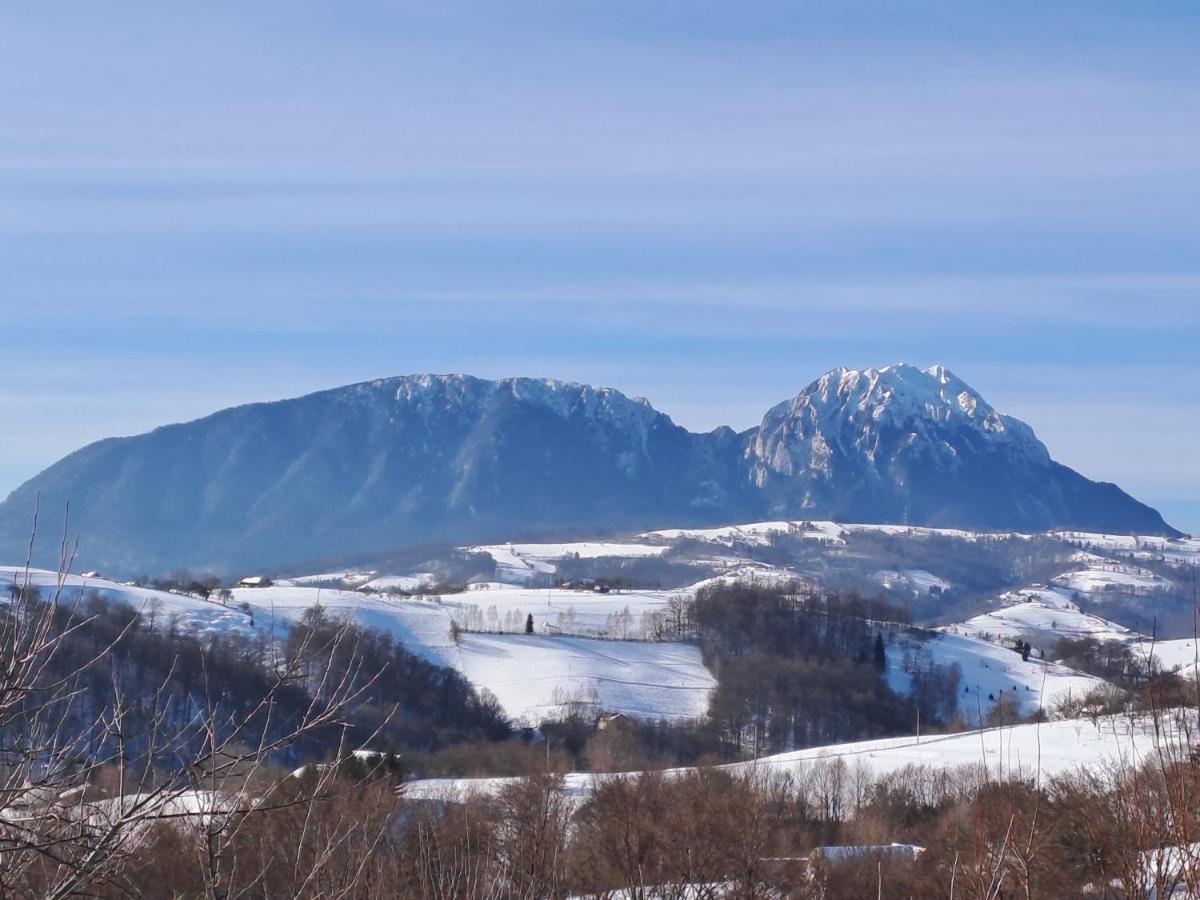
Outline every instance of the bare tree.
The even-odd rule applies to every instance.
[[[10,603],[0,611],[0,894],[48,898],[126,889],[130,860],[170,822],[184,822],[197,850],[205,897],[244,897],[263,876],[243,860],[236,867],[228,850],[255,818],[290,808],[311,808],[334,789],[334,772],[320,772],[300,796],[289,779],[278,779],[267,767],[275,754],[319,730],[334,728],[345,734],[344,711],[357,701],[358,669],[327,667],[306,709],[294,721],[278,721],[279,693],[299,677],[308,657],[344,651],[352,633],[347,627],[337,631],[330,646],[311,646],[279,663],[268,688],[247,715],[230,716],[211,693],[182,699],[169,688],[170,677],[150,691],[142,685],[132,697],[114,669],[111,700],[100,702],[85,689],[83,676],[120,643],[128,629],[80,659],[77,635],[93,621],[80,593],[65,590],[72,552],[63,538],[58,572],[50,596],[41,598],[29,562],[9,593]]]

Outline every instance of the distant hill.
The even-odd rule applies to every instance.
[[[69,499],[79,546],[76,566],[126,574],[183,566],[222,573],[381,550],[433,540],[469,541],[571,528],[623,530],[722,523],[779,516],[1025,531],[1065,528],[1102,532],[1175,534],[1158,513],[1111,484],[1097,483],[1056,462],[1026,424],[995,411],[977,392],[939,365],[925,370],[899,364],[876,370],[833,370],[766,414],[760,426],[739,434],[726,427],[702,435],[685,430],[644,401],[604,388],[524,377],[490,381],[463,375],[408,375],[328,390],[295,399],[237,407],[137,436],[102,440],[69,455],[18,488],[0,506],[0,559],[23,560],[37,497],[41,497],[43,528],[37,559],[51,564],[63,506]]]

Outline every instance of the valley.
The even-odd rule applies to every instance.
[[[702,719],[715,682],[696,645],[666,627],[684,603],[706,585],[745,582],[769,585],[812,585],[875,597],[906,611],[906,622],[878,622],[887,646],[887,683],[902,696],[910,691],[913,673],[932,665],[956,668],[962,678],[957,713],[966,723],[980,723],[1007,693],[1022,716],[1053,708],[1066,697],[1081,698],[1103,681],[1053,662],[1059,640],[1084,638],[1123,645],[1149,665],[1190,669],[1188,622],[1193,567],[1200,558],[1200,539],[1117,538],[1080,532],[994,533],[801,520],[752,523],[701,529],[667,529],[602,540],[462,546],[423,560],[411,572],[358,569],[316,574],[273,572],[270,587],[233,587],[225,600],[77,575],[64,578],[64,599],[90,592],[127,603],[150,619],[202,636],[230,632],[281,636],[312,607],[387,632],[425,660],[458,670],[477,689],[492,693],[513,722],[529,728],[576,708],[653,719]],[[985,560],[964,584],[956,575],[963,552]],[[30,578],[44,593],[54,590],[55,574],[39,569]],[[1177,623],[1153,636],[1136,628],[1146,620]],[[1025,569],[1037,570],[1045,582],[1016,585]],[[15,584],[23,573],[12,566],[0,570],[2,580]],[[1012,648],[1018,639],[1031,642],[1027,659]]]

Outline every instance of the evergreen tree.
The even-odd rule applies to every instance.
[[[534,621],[531,613],[527,615],[525,626],[525,634],[534,634]]]
[[[885,643],[881,633],[877,633],[874,646],[874,663],[876,668],[881,672],[886,669],[887,660],[886,656]]]

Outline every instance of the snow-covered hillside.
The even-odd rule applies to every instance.
[[[703,664],[697,646],[640,640],[643,614],[664,610],[673,592],[637,592],[598,594],[589,591],[533,590],[507,585],[480,585],[474,590],[430,600],[288,584],[259,588],[235,588],[227,606],[185,595],[120,584],[98,578],[67,576],[63,598],[68,600],[89,591],[127,602],[145,615],[201,635],[262,630],[279,635],[317,604],[332,616],[351,616],[361,624],[389,632],[411,651],[436,664],[457,668],[475,687],[492,691],[510,719],[532,725],[577,703],[646,718],[690,718],[703,716],[715,681]],[[56,574],[35,569],[31,579],[48,598],[54,590]],[[467,628],[509,633],[462,633],[457,645],[450,634],[452,620]],[[18,568],[0,568],[0,578],[9,583],[22,576]],[[535,634],[524,634],[526,617],[533,615]],[[587,634],[604,635],[607,639],[580,637]]]
[[[1052,535],[1066,542],[1085,549],[1125,555],[1137,559],[1152,559],[1159,558],[1169,563],[1180,565],[1192,565],[1200,563],[1200,536],[1170,538],[1157,535],[1131,534],[1106,534],[1076,531],[1053,531]]]
[[[1086,569],[1064,573],[1054,578],[1052,584],[1073,592],[1089,595],[1090,599],[1101,600],[1108,596],[1118,594],[1130,594],[1134,595],[1169,589],[1169,582],[1149,571],[1133,566],[1112,562],[1092,562]]]
[[[843,543],[843,527],[833,522],[796,520],[792,521],[772,521],[723,526],[711,528],[667,529],[645,533],[642,537],[671,540],[688,539],[732,547],[741,544],[765,546],[770,543],[772,536],[780,534],[835,544]]]
[[[671,592],[597,593],[556,589],[538,590],[495,584],[431,600],[292,586],[234,590],[233,606],[248,605],[260,627],[291,623],[317,602],[332,615],[351,615],[362,624],[388,631],[412,651],[434,663],[458,669],[475,687],[492,691],[509,717],[530,724],[562,712],[568,704],[578,702],[648,718],[700,717],[706,712],[709,691],[716,683],[701,661],[698,648],[690,645],[639,641],[643,614],[666,608]],[[456,645],[451,634],[451,621],[467,629]],[[526,618],[533,615],[534,635],[524,634]],[[605,635],[605,640],[575,636],[584,634]]]
[[[890,524],[842,523],[824,520],[776,520],[708,528],[666,529],[644,533],[641,537],[675,540],[683,538],[728,546],[742,544],[767,545],[773,535],[784,535],[836,545],[845,543],[846,534],[873,533],[920,537],[937,536],[971,541],[1030,536],[1013,532],[984,533],[957,529]]]
[[[953,634],[968,635],[988,640],[1009,643],[1018,638],[1052,644],[1060,638],[1093,638],[1097,640],[1128,640],[1131,636],[1129,629],[1097,616],[1082,612],[1066,595],[1056,590],[1033,589],[1014,592],[1004,595],[1001,600],[1009,605],[972,617],[961,623],[943,626],[943,630]]]
[[[1080,698],[1104,683],[1101,679],[1080,673],[1068,667],[1035,659],[1024,660],[1013,650],[979,638],[955,633],[943,633],[926,640],[914,640],[900,635],[893,637],[887,648],[887,676],[889,684],[897,693],[908,694],[911,690],[913,672],[930,663],[942,666],[957,666],[961,674],[958,690],[958,710],[966,722],[977,722],[984,718],[1005,694],[1015,700],[1021,715],[1030,715],[1040,707],[1052,710],[1060,700],[1070,697]]]
[[[904,570],[882,570],[874,574],[874,578],[886,587],[913,591],[915,593],[926,593],[941,592],[950,589],[951,584],[947,581],[921,569],[906,569]]]
[[[466,548],[467,552],[490,554],[496,563],[498,577],[521,581],[526,581],[539,574],[554,574],[556,569],[553,561],[568,558],[592,559],[608,557],[617,558],[635,558],[647,556],[660,556],[670,548],[666,544],[657,546],[639,543],[571,542],[567,543],[539,543],[484,545]]]
[[[164,623],[174,619],[180,629],[203,636],[235,631],[250,634],[254,628],[250,615],[232,603],[226,607],[191,596],[116,583],[105,579],[68,574],[59,579],[57,573],[33,568],[29,573],[29,583],[39,591],[42,598],[48,600],[57,595],[63,604],[73,604],[87,593],[94,592],[107,599],[125,602],[141,612],[143,616]],[[0,585],[24,584],[25,569],[13,566],[0,566]]]
[[[461,547],[455,553],[475,566],[484,552],[496,563],[489,582],[468,583],[466,591],[432,596],[430,585],[447,579],[445,563],[435,559],[405,571],[339,569],[279,579],[269,588],[236,588],[225,606],[194,597],[75,576],[66,578],[68,596],[93,589],[199,634],[286,628],[314,604],[389,632],[420,656],[460,670],[475,686],[492,691],[512,718],[529,722],[578,700],[647,717],[701,716],[714,682],[693,646],[640,641],[657,635],[655,616],[706,584],[744,580],[775,584],[799,578],[820,584],[840,563],[867,597],[878,589],[894,602],[937,603],[939,594],[956,592],[958,574],[942,562],[958,540],[986,559],[993,541],[1008,554],[1024,552],[1010,541],[1038,536],[899,526],[782,519],[710,528],[664,529],[628,537],[589,541],[504,543]],[[1098,680],[1064,668],[1021,659],[1011,648],[1015,638],[1035,641],[1040,649],[1051,649],[1060,637],[1090,637],[1144,647],[1149,640],[1087,610],[1095,600],[1150,601],[1170,585],[1162,566],[1128,559],[1129,550],[1184,552],[1189,541],[1066,533],[1052,537],[1062,542],[1058,573],[1049,583],[1001,592],[987,611],[941,628],[941,635],[917,642],[894,641],[888,651],[888,680],[901,694],[910,691],[913,672],[928,665],[960,667],[959,710],[971,720],[984,716],[1001,696],[1013,696],[1024,714],[1096,687]],[[661,558],[680,586],[674,589],[601,592],[551,587],[563,559],[588,572],[623,571],[622,565],[652,565]],[[770,544],[778,534],[800,539],[799,566]],[[1171,642],[1159,642],[1156,657],[1169,669],[1176,654]],[[33,578],[50,590],[54,574],[40,571]],[[11,581],[18,571],[8,567],[0,576]],[[920,556],[931,538],[934,556]],[[458,645],[451,638],[452,622],[461,636]],[[523,633],[531,617],[533,635]]]
[[[1134,648],[1134,652],[1143,658],[1152,660],[1155,667],[1165,671],[1176,671],[1186,678],[1195,678],[1198,668],[1197,663],[1198,657],[1197,646],[1198,642],[1192,637],[1183,639],[1156,641],[1142,641]]]
[[[1172,742],[1173,736],[1157,737],[1153,722],[1146,719],[1132,720],[1121,717],[1072,719],[917,738],[913,736],[832,745],[786,753],[723,767],[734,771],[789,774],[801,779],[816,765],[840,760],[850,766],[863,767],[871,776],[882,777],[910,766],[946,771],[969,767],[992,778],[1049,777],[1085,767],[1097,772],[1124,770],[1155,758],[1160,741]],[[441,798],[493,792],[511,779],[430,779],[406,784],[405,795],[411,798]],[[584,798],[604,775],[575,773],[565,776],[565,788],[573,797]],[[688,770],[672,770],[671,774]]]

